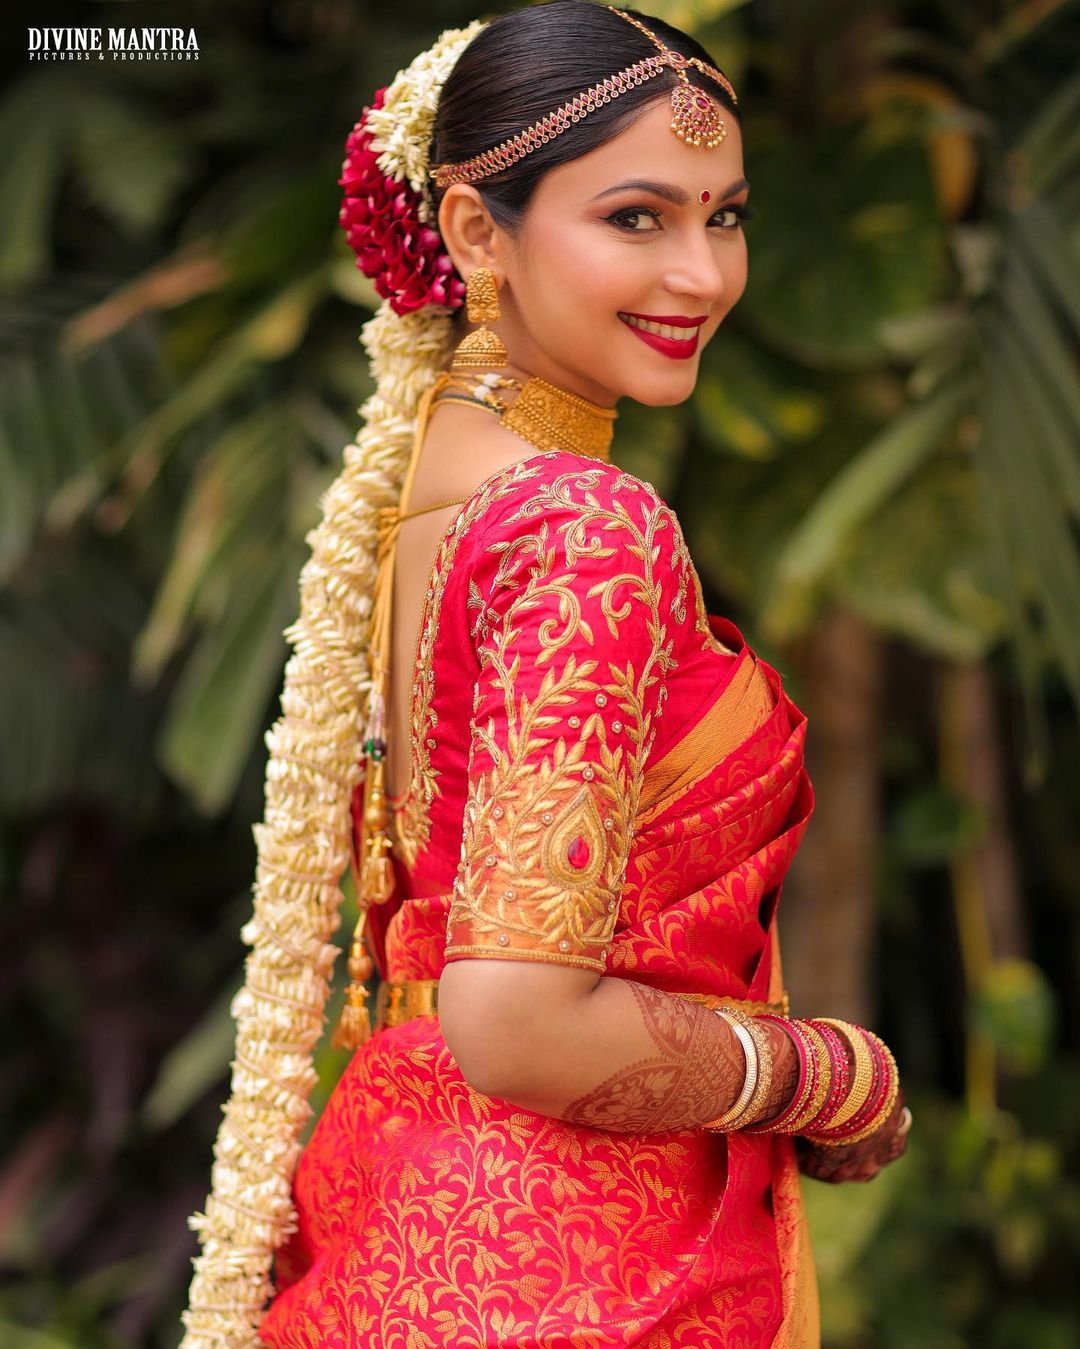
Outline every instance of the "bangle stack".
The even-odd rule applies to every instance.
[[[900,1079],[892,1052],[876,1035],[862,1027],[832,1018],[792,1019],[770,1014],[750,1017],[731,1008],[718,1007],[713,1010],[729,1024],[743,1047],[746,1069],[742,1090],[730,1110],[703,1125],[709,1131],[801,1135],[822,1146],[841,1146],[860,1142],[881,1127],[896,1105]],[[775,1118],[760,1122],[768,1107],[774,1064],[763,1024],[769,1020],[781,1026],[795,1045],[799,1066],[797,1086],[790,1102]]]

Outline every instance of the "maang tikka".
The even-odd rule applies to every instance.
[[[466,307],[469,322],[482,324],[477,330],[469,334],[456,348],[451,363],[451,370],[472,369],[500,369],[508,363],[508,351],[498,335],[486,326],[489,322],[497,322],[500,317],[497,285],[493,271],[486,267],[476,267],[466,281]]]

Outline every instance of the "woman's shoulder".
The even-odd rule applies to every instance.
[[[478,520],[482,518],[483,542],[528,531],[536,520],[546,523],[549,532],[576,524],[591,525],[610,533],[626,530],[667,531],[681,538],[677,517],[652,484],[614,463],[562,449],[539,452],[504,469],[477,490]]]
[[[636,580],[666,597],[678,612],[684,607],[679,597],[689,592],[692,565],[677,517],[650,482],[611,462],[564,450],[553,450],[533,455],[495,476],[478,494],[470,572],[471,589],[489,595],[508,586],[516,589],[526,577],[558,579],[561,584],[588,589],[620,579],[628,584]]]

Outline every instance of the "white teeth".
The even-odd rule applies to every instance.
[[[696,329],[677,328],[671,325],[656,323],[651,321],[640,319],[630,315],[622,315],[623,321],[630,326],[636,327],[671,340],[682,341],[692,341],[696,336]]]

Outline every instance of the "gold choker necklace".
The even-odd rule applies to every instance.
[[[522,380],[492,372],[468,376],[451,371],[440,376],[434,394],[434,402],[455,401],[478,406],[495,414],[502,425],[542,451],[563,449],[609,462],[616,410],[603,407],[564,390],[536,376]],[[501,390],[516,390],[516,396],[508,402]]]

